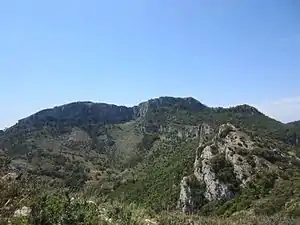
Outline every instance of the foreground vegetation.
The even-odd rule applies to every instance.
[[[299,224],[300,220],[295,217],[288,216],[281,213],[269,216],[265,215],[255,215],[252,210],[248,211],[242,211],[229,217],[223,216],[205,216],[197,214],[186,215],[177,211],[162,211],[157,213],[153,211],[145,209],[135,204],[127,204],[114,201],[109,201],[102,198],[92,198],[76,193],[71,193],[68,191],[45,191],[45,187],[37,189],[26,189],[30,186],[26,187],[24,179],[22,184],[17,181],[12,185],[6,185],[2,183],[1,189],[3,193],[1,196],[1,203],[6,202],[6,207],[1,208],[1,217],[0,224],[8,224],[8,220],[12,225],[27,225],[31,224],[36,225],[40,224],[51,225],[57,224],[66,225],[82,224],[93,225],[106,225],[110,224],[129,225],[151,224],[170,225],[188,225],[192,224],[196,225],[211,225],[215,224],[226,225],[295,225]],[[12,215],[15,209],[20,208],[25,205],[29,206],[31,211],[28,215],[15,217]],[[8,199],[12,201],[7,203]]]

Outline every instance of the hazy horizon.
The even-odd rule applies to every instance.
[[[208,106],[231,106],[241,104],[249,104],[271,117],[284,122],[300,120],[300,2],[296,1],[278,1],[266,0],[262,1],[218,0],[132,0],[126,1],[116,0],[108,1],[86,0],[45,1],[29,0],[3,1],[0,6],[0,23],[2,31],[0,38],[0,73],[1,87],[0,91],[2,107],[0,114],[0,129],[13,125],[19,120],[43,109],[71,102],[88,100],[129,106],[158,96],[192,96]]]

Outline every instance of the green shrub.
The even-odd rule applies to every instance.
[[[206,202],[207,204],[207,200],[206,200],[204,195],[206,188],[205,184],[198,181],[194,175],[191,175],[190,179],[188,184],[191,190],[191,196],[193,200],[195,207],[193,210],[199,210]]]
[[[216,175],[216,178],[222,182],[226,184],[229,184],[232,191],[237,191],[238,189],[239,184],[236,178],[234,171],[233,165],[225,159],[225,155],[223,154],[219,154],[215,156],[210,160],[212,167],[212,168]]]
[[[154,142],[159,139],[159,136],[157,134],[153,133],[148,133],[144,135],[141,142],[138,145],[138,149],[141,151],[143,151],[143,149],[150,150],[152,147]]]
[[[174,209],[177,207],[177,203],[180,190],[179,185],[183,177],[193,173],[193,166],[195,150],[197,146],[197,140],[192,140],[189,142],[185,142],[179,139],[173,140],[162,142],[157,149],[153,149],[151,156],[145,161],[145,165],[141,168],[142,174],[137,173],[137,180],[121,185],[112,193],[109,195],[117,199],[122,198],[128,202],[133,202],[146,208],[154,210],[158,212],[164,209]]]

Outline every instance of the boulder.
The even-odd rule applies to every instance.
[[[14,213],[14,217],[27,217],[29,216],[31,212],[31,208],[27,207],[28,206],[23,206],[22,208],[15,211]]]

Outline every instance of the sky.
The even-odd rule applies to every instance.
[[[0,2],[0,100],[1,104],[0,117],[0,129],[13,125],[18,120],[42,109],[75,101],[90,101],[111,103],[130,106],[154,97],[165,96],[187,97],[192,96],[208,106],[228,106],[240,104],[250,104],[272,117],[284,122],[300,120],[300,1],[296,0],[119,0],[105,1],[101,0],[12,0]]]

